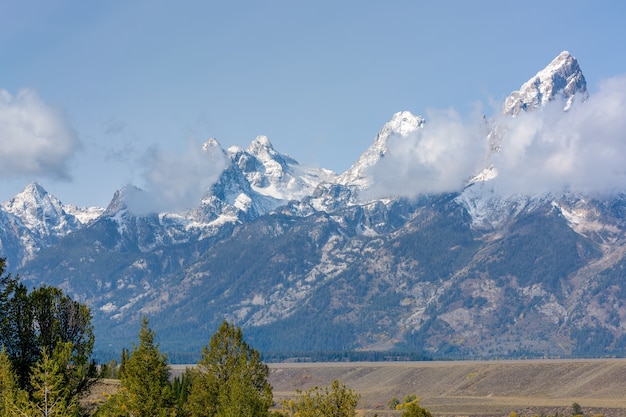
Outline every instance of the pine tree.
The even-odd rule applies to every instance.
[[[118,393],[111,398],[110,403],[98,410],[97,416],[119,416],[150,417],[172,415],[172,398],[169,383],[169,369],[166,356],[159,351],[158,346],[155,342],[155,332],[149,328],[148,321],[144,316],[139,334],[139,344],[134,347],[129,357],[125,362],[123,372],[121,376],[121,387]]]
[[[128,349],[124,348],[122,350],[120,363],[118,373],[118,378],[122,379],[121,378],[124,373],[129,356],[129,354]]]
[[[64,375],[64,369],[70,364],[64,359],[68,356],[61,349],[57,349],[52,357],[44,348],[41,358],[32,369],[30,385],[32,389],[30,396],[24,395],[18,397],[13,408],[14,415],[19,415],[33,417],[75,417],[80,416],[77,395],[73,395]],[[65,349],[71,349],[70,343]]]
[[[11,361],[6,351],[3,347],[0,353],[0,417],[9,416],[15,402],[16,396],[18,389],[17,378],[12,368]]]
[[[267,381],[269,374],[269,368],[261,360],[260,353],[251,347],[244,341],[241,329],[224,321],[216,333],[210,338],[209,345],[202,350],[202,357],[197,366],[191,372],[191,385],[187,403],[187,412],[193,417],[234,416],[269,416],[269,409],[273,404],[272,387]]]
[[[175,405],[178,412],[182,415],[185,413],[183,411],[189,394],[190,384],[190,370],[186,369],[184,373],[180,377],[176,376],[173,381],[171,385],[172,394]]]

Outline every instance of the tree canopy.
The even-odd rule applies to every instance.
[[[233,416],[269,416],[269,409],[273,404],[272,386],[267,381],[269,374],[269,368],[263,363],[259,352],[247,344],[243,339],[241,328],[235,326],[224,321],[216,332],[210,339],[208,346],[204,347],[202,351],[202,357],[196,368],[191,370],[191,385],[187,403],[187,411],[192,417]]]
[[[19,281],[19,276],[14,277],[5,273],[5,260],[0,257],[0,345],[4,347],[21,388],[31,388],[30,373],[34,366],[43,357],[44,351],[51,355],[61,344],[63,353],[67,351],[67,362],[72,365],[65,368],[63,374],[72,394],[78,394],[87,388],[91,369],[89,361],[94,343],[93,328],[91,324],[92,315],[90,309],[85,305],[73,300],[59,289],[45,285],[30,292],[24,284]]]
[[[334,380],[330,387],[323,388],[315,386],[306,391],[302,391],[298,390],[296,396],[290,399],[284,400],[282,404],[282,410],[290,417],[352,417],[356,416],[356,408],[361,395],[348,388],[337,380]]]
[[[48,353],[47,349],[43,349],[41,356],[33,366],[30,373],[30,384],[28,389],[19,387],[17,380],[7,353],[4,349],[0,352],[0,416],[7,417],[27,416],[32,417],[78,417],[80,413],[78,395],[72,392],[72,385],[67,381],[66,371],[70,366],[68,361],[71,356],[72,343],[57,344],[54,352]]]
[[[139,343],[133,347],[129,357],[125,362],[124,368],[121,374],[121,388],[109,401],[106,405],[98,410],[97,416],[122,416],[145,417],[167,416],[173,414],[173,401],[169,381],[170,371],[166,355],[161,353],[155,341],[156,334],[149,326],[148,320],[144,316],[139,334]]]

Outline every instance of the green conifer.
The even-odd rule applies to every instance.
[[[155,342],[155,332],[149,328],[148,321],[144,316],[139,334],[139,344],[134,347],[128,359],[124,361],[124,369],[121,375],[121,386],[119,391],[111,397],[108,403],[98,410],[97,416],[122,416],[145,417],[168,416],[173,414],[171,389],[169,383],[169,376],[170,372],[166,356],[159,351],[158,346]]]
[[[269,368],[261,360],[260,353],[251,347],[244,341],[241,329],[224,321],[216,333],[210,338],[209,345],[202,350],[202,357],[197,367],[191,371],[191,385],[187,403],[187,412],[193,417],[233,416],[248,417],[260,417],[269,415],[269,409],[273,404],[272,387],[267,381],[269,374]]]

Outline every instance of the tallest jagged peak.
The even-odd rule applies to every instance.
[[[559,76],[567,79],[573,77],[580,77],[584,80],[581,69],[580,68],[578,62],[575,57],[571,55],[568,51],[563,51],[555,58],[541,71],[534,77],[535,82],[537,78],[545,80]],[[586,89],[586,83],[585,85],[585,91]]]
[[[522,111],[526,111],[541,107],[554,100],[561,99],[565,103],[564,110],[568,110],[576,97],[585,100],[588,96],[586,81],[576,58],[567,51],[563,51],[543,69],[521,86],[519,90],[511,93],[505,101],[503,108],[503,114],[515,116]]]

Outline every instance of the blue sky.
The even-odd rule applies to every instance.
[[[258,135],[267,135],[276,149],[304,163],[344,172],[372,142],[376,134],[396,111],[408,110],[422,116],[435,109],[452,109],[464,116],[478,112],[495,114],[505,97],[566,49],[578,59],[592,95],[606,79],[625,74],[626,3],[619,1],[353,1],[152,1],[5,0],[0,3],[0,126],[0,194],[0,201],[7,200],[34,179],[67,204],[106,206],[116,190],[127,184],[146,185],[146,174],[156,155],[182,155],[214,136],[224,146],[246,146]]]

